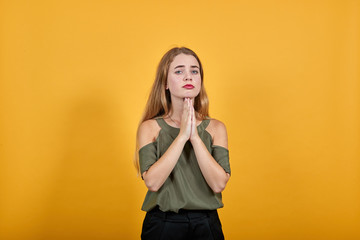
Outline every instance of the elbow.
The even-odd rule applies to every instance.
[[[225,184],[222,185],[214,186],[212,189],[214,193],[221,193],[225,188]]]
[[[158,185],[148,180],[146,180],[144,179],[146,187],[147,187],[149,191],[153,192],[157,192],[160,188]]]
[[[223,182],[217,183],[212,186],[211,189],[212,189],[214,193],[220,193],[225,189],[226,185],[227,182],[225,181]]]
[[[228,173],[226,173],[225,178],[224,177],[223,181],[221,181],[216,184],[215,183],[213,187],[211,187],[214,193],[221,193],[225,188],[230,176]]]
[[[147,172],[148,171],[144,172],[142,176],[143,176],[143,179],[145,184],[149,191],[153,192],[157,192],[160,188],[156,183],[153,178],[150,177],[152,176],[148,176]]]
[[[148,190],[152,192],[156,192],[160,189],[158,187],[152,186],[147,186]]]

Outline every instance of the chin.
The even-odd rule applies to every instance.
[[[194,98],[198,96],[199,95],[192,94],[188,94],[183,97],[184,98]]]
[[[175,97],[184,99],[185,98],[194,98],[198,96],[199,94],[200,93],[189,92],[188,93],[180,94],[174,94],[173,96]]]
[[[184,94],[185,95],[184,98],[194,98],[198,96],[200,94],[198,93],[191,92]]]

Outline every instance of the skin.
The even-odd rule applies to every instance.
[[[172,107],[168,116],[164,116],[164,120],[171,126],[180,128],[179,134],[162,157],[151,166],[142,176],[148,189],[155,192],[159,190],[174,168],[181,154],[186,142],[190,141],[192,145],[201,171],[209,187],[216,193],[223,191],[230,177],[216,161],[209,152],[199,136],[197,131],[197,127],[201,122],[195,118],[195,111],[193,106],[195,97],[199,94],[201,86],[201,79],[198,62],[192,55],[178,54],[170,65],[166,88],[170,91]],[[142,123],[139,128],[139,144],[140,148],[154,141],[161,129],[153,118]],[[227,132],[224,124],[217,120],[211,119],[210,123],[206,129],[213,138],[213,144],[227,148]],[[182,86],[190,84],[195,87],[191,89],[187,89]]]

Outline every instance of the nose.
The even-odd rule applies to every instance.
[[[184,78],[184,80],[192,80],[192,76],[190,71],[186,71]]]

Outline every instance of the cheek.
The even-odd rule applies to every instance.
[[[202,82],[201,77],[198,77],[196,80],[196,84],[197,86],[201,86]]]
[[[179,81],[177,80],[175,76],[169,76],[167,80],[167,88],[171,90],[175,88],[176,88],[177,85]]]
[[[170,76],[167,80],[167,83],[168,87],[172,87],[175,83],[176,81],[171,77]]]
[[[198,91],[197,92],[198,95],[200,93],[202,82],[200,77],[199,79],[197,79],[194,83],[195,86]]]

